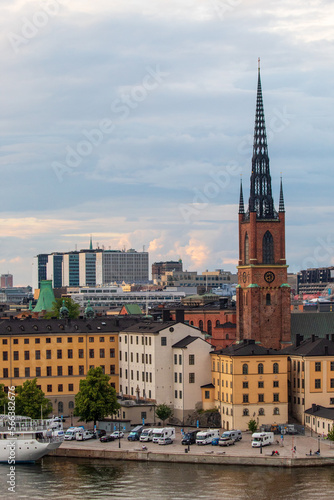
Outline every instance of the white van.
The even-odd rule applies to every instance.
[[[274,433],[272,432],[264,432],[260,433],[253,433],[252,436],[252,447],[261,447],[269,445],[273,443],[274,443]]]
[[[140,436],[140,439],[138,439],[142,442],[147,442],[152,441],[153,431],[153,429],[148,428],[143,430]]]
[[[219,429],[208,429],[210,430],[198,432],[196,436],[196,444],[199,445],[204,445],[209,444],[211,443],[213,439],[218,438],[219,440]]]
[[[226,431],[222,434],[221,438],[229,438],[234,440],[232,441],[238,441],[242,439],[242,432],[239,430],[229,430],[231,431]]]
[[[153,430],[153,437],[152,439],[153,443],[158,443],[158,442],[160,439],[169,438],[173,440],[175,439],[175,428],[169,427],[166,428],[156,429]]]
[[[76,440],[80,441],[81,439],[82,441],[85,440],[92,439],[94,435],[95,434],[91,431],[82,429],[80,431],[76,433]]]
[[[75,440],[76,438],[76,433],[79,432],[83,431],[83,427],[69,427],[65,433],[64,439],[67,440]]]

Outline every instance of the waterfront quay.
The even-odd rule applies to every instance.
[[[208,445],[200,446],[194,444],[190,446],[181,445],[181,433],[178,429],[173,445],[160,445],[150,442],[144,443],[128,441],[126,437],[112,442],[102,443],[98,440],[76,441],[64,441],[61,446],[50,454],[50,456],[76,458],[91,458],[111,460],[121,460],[155,462],[187,463],[208,464],[283,467],[301,467],[334,466],[334,443],[315,436],[293,436],[285,435],[283,441],[278,435],[274,444],[262,448],[262,454],[260,448],[251,448],[251,432],[245,432],[241,441],[232,446],[224,447]],[[278,450],[279,456],[272,456],[272,450]],[[320,455],[314,455],[320,446]],[[308,455],[312,449],[312,456]]]

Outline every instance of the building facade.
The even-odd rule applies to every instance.
[[[183,266],[181,258],[179,261],[174,261],[156,262],[152,264],[152,278],[153,282],[159,282],[162,276],[168,271],[183,271]]]
[[[13,275],[9,274],[2,274],[1,277],[0,281],[1,281],[0,287],[3,288],[12,288],[13,286]]]
[[[285,212],[282,185],[280,193],[279,212],[276,212],[272,195],[271,181],[260,75],[259,69],[258,80],[255,124],[250,191],[248,208],[245,212],[243,197],[242,184],[240,188],[239,217],[239,254],[237,300],[237,340],[254,339],[266,347],[279,349],[290,343],[290,287],[287,282],[287,267],[285,253]]]

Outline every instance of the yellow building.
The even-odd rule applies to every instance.
[[[271,349],[267,349],[257,344],[252,340],[246,340],[241,343],[230,346],[211,354],[212,361],[212,383],[214,387],[214,402],[213,406],[217,407],[221,415],[222,428],[227,430],[234,429],[247,430],[249,420],[255,419],[259,427],[263,424],[278,424],[288,422],[287,362],[287,355]]]
[[[119,387],[118,337],[119,327],[116,319],[109,319],[73,320],[5,320],[0,325],[0,383],[6,387],[22,385],[26,380],[37,378],[37,383],[52,403],[54,413],[68,415],[73,411],[75,394],[79,391],[80,380],[84,378],[91,367],[102,367],[105,373],[111,376],[110,384],[118,391]]]
[[[318,405],[329,408],[334,408],[334,341],[329,339],[329,335],[325,338],[319,338],[314,335],[303,342],[298,335],[296,339],[296,345],[288,348],[283,351],[289,354],[289,380],[291,396],[291,413],[298,421],[304,425],[305,421],[305,411],[312,407],[312,405]]]

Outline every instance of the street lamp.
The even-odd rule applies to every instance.
[[[120,420],[119,422],[119,433],[118,437],[119,443],[119,448],[121,448],[120,433]]]
[[[320,442],[321,444],[320,438],[321,440],[320,436],[319,434],[318,439],[318,451],[320,455]]]

